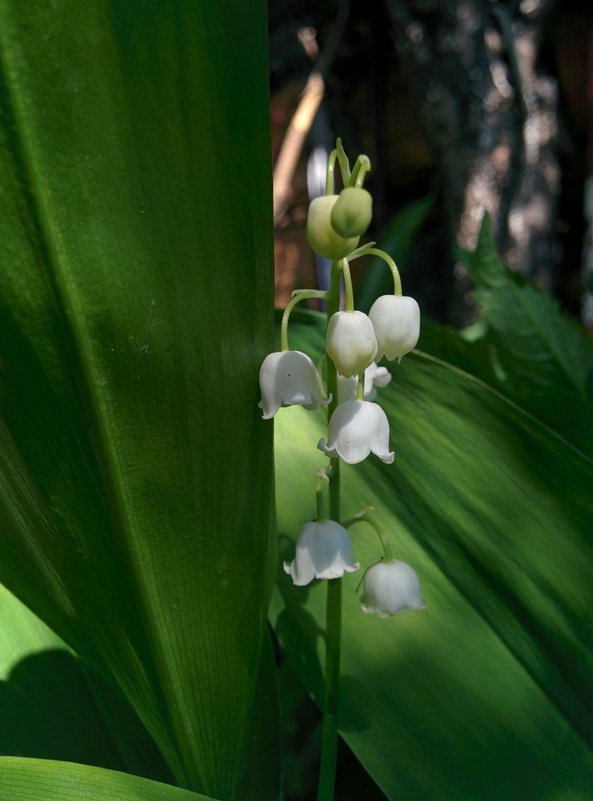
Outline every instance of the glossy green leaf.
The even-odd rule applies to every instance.
[[[271,217],[265,3],[227,2],[76,0],[0,1],[1,102],[0,164],[0,579],[92,666],[116,681],[160,746],[179,784],[227,799],[235,795],[250,744],[253,700],[270,586],[271,429],[259,420],[257,369],[270,344],[272,296]]]
[[[271,639],[271,631],[265,638],[254,702],[255,711],[254,720],[254,733],[247,759],[247,764],[239,794],[240,801],[260,801],[264,799],[274,800],[282,798],[282,764],[283,760],[281,736],[279,730],[280,713],[276,671],[276,658]]]
[[[95,673],[84,666],[59,638],[13,595],[0,585],[0,754],[64,760],[120,770],[159,780],[172,781],[153,742],[122,698]]]
[[[368,505],[375,506],[397,556],[415,567],[421,579],[428,610],[384,620],[362,614],[355,592],[360,573],[345,578],[343,676],[341,733],[388,798],[424,801],[492,801],[526,799],[553,801],[588,798],[593,781],[593,696],[590,679],[593,663],[593,628],[589,611],[593,603],[593,499],[593,464],[559,436],[480,381],[434,358],[416,352],[392,367],[393,381],[379,396],[390,418],[395,464],[387,467],[374,458],[343,470],[343,514],[346,518]],[[277,508],[283,557],[290,559],[299,528],[314,516],[314,470],[325,463],[315,444],[326,433],[323,415],[291,407],[276,417]],[[300,589],[281,573],[271,610],[276,628],[293,666],[318,701],[321,693],[324,611],[324,582]],[[318,317],[303,314],[291,332],[291,346],[319,356],[323,344]],[[373,530],[360,524],[352,528],[355,551],[364,568],[381,556]]]
[[[63,762],[36,759],[0,757],[0,797],[5,801],[89,801],[97,799],[101,801],[215,801],[208,797],[168,785],[110,770]]]

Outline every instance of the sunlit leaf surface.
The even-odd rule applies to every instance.
[[[172,780],[155,745],[123,699],[96,673],[81,663],[64,642],[4,587],[0,586],[0,754],[47,758],[81,763],[120,770],[163,781]]]
[[[175,801],[214,801],[214,799],[168,785],[109,770],[63,762],[35,759],[0,757],[0,797],[5,801],[99,801]]]
[[[424,801],[495,801],[517,799],[556,801],[589,797],[593,779],[593,693],[591,689],[593,638],[590,610],[593,603],[593,498],[593,464],[563,439],[475,378],[423,354],[412,354],[393,367],[393,383],[379,395],[391,421],[391,441],[397,457],[392,467],[370,459],[357,466],[344,468],[343,516],[348,517],[368,505],[375,506],[397,556],[413,565],[420,575],[428,610],[383,620],[362,614],[355,590],[360,573],[345,579],[342,734],[388,798]],[[298,529],[315,515],[314,470],[325,463],[315,443],[326,432],[323,415],[291,407],[276,416],[277,508],[283,557],[291,558]],[[276,629],[295,669],[317,699],[321,696],[325,589],[322,581],[303,589],[293,587],[288,576],[280,574],[272,608]],[[310,314],[292,329],[291,346],[319,356],[323,341],[316,319]],[[364,568],[382,556],[373,531],[361,524],[351,528],[356,553]]]

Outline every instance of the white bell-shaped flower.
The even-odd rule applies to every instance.
[[[295,559],[290,563],[284,562],[284,571],[291,576],[295,585],[302,586],[309,584],[313,579],[334,579],[342,577],[345,572],[354,572],[360,567],[359,563],[354,561],[351,539],[347,530],[338,523],[332,520],[325,519],[309,523],[301,530],[297,542]]]
[[[390,616],[405,610],[420,610],[426,607],[425,603],[422,597],[419,578],[416,572],[411,566],[404,562],[396,560],[380,562],[371,566],[366,572],[363,579],[362,608],[365,613],[375,613],[382,617]]]
[[[401,360],[404,355],[412,350],[417,344],[420,332],[420,311],[417,303],[412,297],[391,295],[383,295],[376,300],[369,311],[369,316],[373,325],[378,345],[377,360],[384,355],[390,360],[397,358]]]
[[[264,360],[260,369],[259,378],[262,397],[259,406],[263,411],[263,419],[271,419],[282,406],[301,405],[310,411],[316,408],[321,404],[326,404],[330,401],[323,399],[320,379],[314,364],[309,356],[299,351],[288,350],[269,354]]]
[[[392,375],[387,368],[378,366],[375,361],[365,370],[364,383],[364,400],[373,401],[377,398],[377,389],[382,388],[388,385],[392,379]],[[340,402],[356,399],[358,380],[356,376],[348,378],[338,374],[338,393]]]
[[[369,317],[360,311],[342,311],[333,314],[329,321],[326,338],[326,350],[341,375],[351,377],[360,373],[373,362],[377,353],[377,342],[373,325]]]
[[[333,413],[329,422],[328,443],[323,438],[318,441],[318,448],[323,451],[331,458],[339,457],[348,464],[355,464],[364,460],[371,451],[385,463],[390,464],[394,461],[394,452],[389,452],[389,422],[382,408],[375,403],[354,400],[339,404]]]

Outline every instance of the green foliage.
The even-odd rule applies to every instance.
[[[381,394],[381,403],[389,416],[396,461],[392,468],[370,459],[355,468],[343,467],[345,518],[372,504],[390,536],[395,555],[414,565],[421,577],[428,610],[384,621],[361,613],[355,591],[358,575],[345,578],[342,735],[389,798],[459,801],[587,797],[593,778],[593,699],[589,678],[593,665],[593,629],[586,623],[593,600],[593,557],[590,533],[593,527],[593,463],[532,416],[462,370],[422,354],[412,354],[393,368],[394,380]],[[313,474],[325,459],[313,447],[326,428],[322,416],[296,408],[283,411],[276,425],[277,501],[282,554],[288,559],[300,527],[314,517]],[[293,666],[318,701],[322,684],[324,582],[302,590],[281,574],[271,610],[276,629]],[[319,317],[304,313],[291,331],[291,346],[319,356],[323,347]],[[372,531],[359,524],[351,530],[362,568],[381,557]]]
[[[477,245],[473,253],[461,252],[461,256],[476,287],[476,297],[480,306],[480,324],[476,336],[472,330],[465,336],[472,336],[470,344],[454,333],[428,327],[423,333],[419,347],[459,365],[486,381],[565,437],[577,447],[593,455],[593,341],[584,328],[561,311],[550,295],[536,288],[517,273],[506,268],[496,251],[489,216],[483,220]]]
[[[216,801],[208,797],[160,783],[113,771],[86,766],[48,760],[2,757],[0,761],[0,797],[5,801],[94,801],[98,798],[102,801]]]
[[[270,345],[272,297],[271,220],[265,3],[142,2],[0,2],[1,103],[0,150],[0,580],[101,674],[119,687],[155,738],[179,784],[227,799],[235,797],[251,741],[253,704],[273,566],[269,536],[272,478],[271,429],[260,422],[257,407],[257,368]]]
[[[272,291],[265,3],[89,0],[1,0],[0,25],[0,582],[0,704],[0,782],[0,797],[9,801],[200,801],[195,789],[223,800],[262,801],[278,797],[280,762],[275,664],[264,623],[276,562],[269,535],[272,498],[272,426],[259,420],[257,368],[271,347]],[[342,734],[388,798],[456,801],[585,798],[593,780],[593,694],[590,688],[593,634],[586,622],[593,599],[591,547],[593,463],[580,450],[593,450],[590,427],[593,345],[544,295],[507,271],[496,256],[487,219],[476,252],[464,256],[484,312],[473,337],[426,326],[425,342],[447,362],[421,354],[406,357],[384,397],[398,459],[393,469],[371,460],[344,471],[345,517],[372,503],[391,530],[395,553],[418,568],[428,604],[427,613],[383,621],[360,614],[355,577],[346,579]],[[325,428],[321,415],[283,410],[277,424],[278,507],[282,549],[288,557],[300,526],[313,517],[313,473],[326,459],[313,447]],[[318,702],[322,687],[323,584],[297,589],[281,574],[271,613],[291,665]],[[394,218],[382,245],[403,258],[434,200],[428,197]],[[302,315],[291,339],[293,346],[321,355],[322,339],[316,315]],[[372,263],[358,306],[367,308],[390,280],[384,265]],[[379,557],[371,532],[355,527],[357,553],[366,565]],[[155,783],[134,773],[182,785]]]
[[[93,671],[83,665],[59,638],[8,591],[0,587],[0,754],[65,760],[121,770],[168,782],[171,778],[155,745],[123,699]]]

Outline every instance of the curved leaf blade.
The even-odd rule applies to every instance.
[[[215,801],[209,797],[161,783],[114,771],[57,761],[9,757],[0,757],[0,794],[5,801],[83,801],[99,798],[103,801]]]
[[[0,579],[98,670],[116,681],[161,747],[179,783],[230,799],[235,793],[249,747],[253,699],[270,586],[271,431],[260,423],[256,407],[258,365],[269,346],[272,304],[270,171],[267,96],[265,5],[149,1],[138,6],[98,0],[22,4],[8,1],[0,4],[0,50],[4,102],[0,132],[1,212],[0,216],[1,478]],[[231,588],[245,589],[240,610]],[[241,120],[241,137],[234,137],[237,118]]]
[[[171,781],[171,777],[154,743],[124,700],[93,671],[83,665],[63,642],[11,593],[0,585],[0,755],[35,757],[81,763],[128,772],[161,781]]]
[[[472,372],[490,383],[591,456],[593,449],[591,418],[593,414],[593,342],[586,329],[560,309],[553,297],[532,284],[521,275],[508,269],[502,261],[496,249],[489,216],[485,213],[474,252],[460,251],[460,255],[476,288],[476,297],[480,305],[480,335],[475,342],[458,347],[459,354]],[[447,357],[437,336],[429,332],[428,337],[423,333],[420,346],[437,356]]]
[[[396,461],[392,468],[370,460],[344,470],[344,518],[371,504],[386,527],[396,556],[412,564],[420,574],[428,609],[416,615],[401,615],[386,621],[363,615],[354,591],[360,576],[348,576],[345,583],[342,719],[342,735],[389,798],[410,798],[418,801],[492,799],[586,797],[593,778],[593,699],[590,688],[593,636],[589,612],[593,597],[593,566],[591,537],[593,464],[567,443],[482,383],[456,369],[421,354],[413,354],[394,370],[394,381],[379,397],[390,418]],[[288,559],[300,526],[314,517],[313,472],[325,462],[314,446],[325,427],[322,416],[290,408],[278,415],[276,428],[278,519]],[[325,592],[321,581],[302,591],[281,575],[271,609],[276,629],[294,666],[318,701],[321,696]],[[352,529],[356,553],[364,567],[381,557],[371,530],[358,525]],[[322,352],[321,334],[311,322],[292,328],[291,345],[313,354]]]

